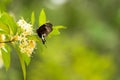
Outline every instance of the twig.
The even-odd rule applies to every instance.
[[[15,40],[12,40],[8,41],[0,42],[1,43],[10,43],[14,41]]]

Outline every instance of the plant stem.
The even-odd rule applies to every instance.
[[[0,42],[1,43],[10,43],[15,41],[13,40],[8,41]]]

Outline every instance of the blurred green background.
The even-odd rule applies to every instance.
[[[119,55],[120,49],[120,15],[120,0],[0,0],[0,10],[9,12],[11,15],[15,15],[16,17],[16,22],[22,16],[28,21],[30,21],[31,11],[35,11],[36,22],[36,26],[38,26],[38,16],[42,8],[44,8],[47,16],[47,20],[53,23],[53,25],[62,25],[67,27],[67,29],[63,30],[61,30],[61,35],[52,37],[53,38],[47,39],[47,48],[44,47],[41,42],[39,44],[33,54],[31,63],[30,64],[27,68],[27,80],[120,80],[120,53]],[[18,57],[14,50],[13,50],[11,54],[12,59],[10,68],[6,73],[6,71],[3,66],[0,70],[0,80],[23,80],[22,72],[21,69]]]

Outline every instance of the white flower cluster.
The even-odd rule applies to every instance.
[[[33,32],[32,25],[28,23],[23,19],[21,19],[16,23],[18,23],[18,27],[19,25],[24,32],[24,35],[31,35]]]
[[[22,32],[19,37],[18,39],[20,42],[20,43],[19,47],[21,52],[24,53],[25,53],[29,56],[31,56],[31,55],[33,52],[36,45],[35,41],[34,40],[30,40],[26,37],[33,34],[33,32],[32,25],[28,23],[23,19],[21,19],[17,22],[18,24],[18,26],[20,26],[22,30]]]

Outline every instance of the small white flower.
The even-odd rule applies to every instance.
[[[33,33],[33,29],[31,24],[27,23],[24,19],[20,19],[17,23],[18,23],[18,27],[19,25],[25,34],[26,35],[31,35]]]
[[[19,46],[19,48],[22,50],[19,50],[23,53],[25,53],[30,57],[32,53],[33,52],[36,45],[35,41],[31,40],[24,40],[26,41],[22,41]]]

